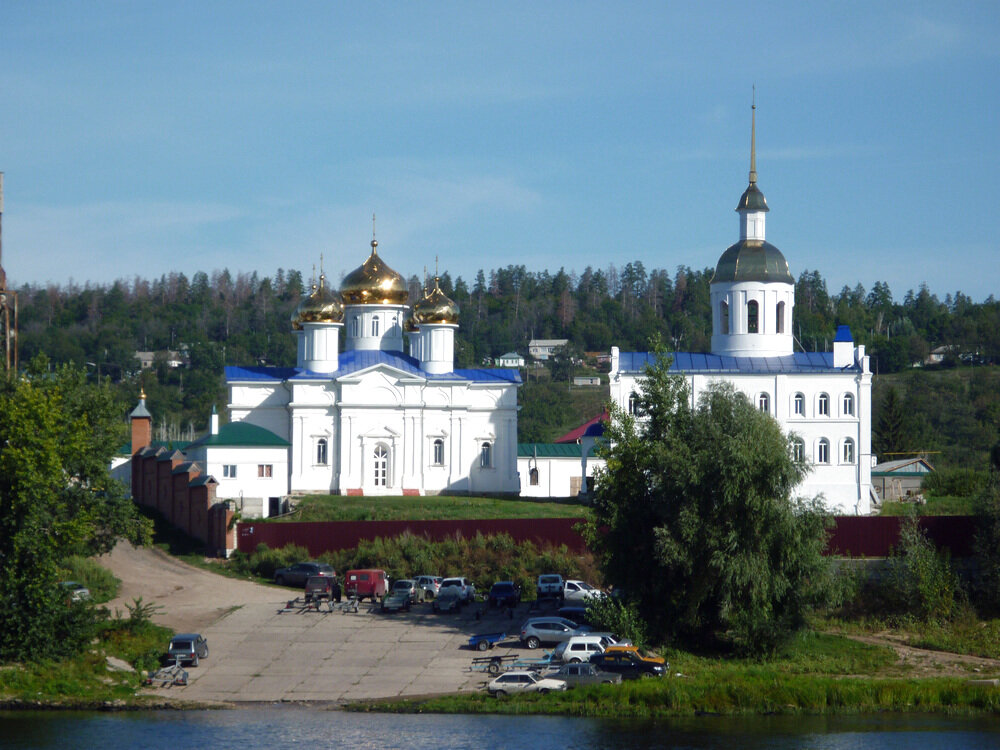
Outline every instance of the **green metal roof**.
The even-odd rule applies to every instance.
[[[779,282],[794,284],[794,280],[789,271],[787,262],[780,250],[766,241],[760,240],[741,240],[727,249],[720,258],[711,283],[751,281],[766,282]]]
[[[216,435],[207,435],[189,445],[188,449],[196,447],[289,447],[289,442],[269,431],[261,427],[245,422],[234,422],[222,426]]]
[[[558,444],[554,443],[518,443],[518,458],[525,458],[536,457],[541,458],[581,458],[581,444],[573,443]],[[588,453],[588,457],[593,457],[597,454],[594,445]]]

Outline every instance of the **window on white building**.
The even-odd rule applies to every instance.
[[[237,469],[236,465],[230,464],[224,464],[223,467],[223,478],[236,478],[237,474]]]
[[[853,464],[855,461],[855,442],[849,438],[844,441],[842,455],[842,462],[846,464]]]
[[[488,442],[483,442],[481,445],[480,464],[480,468],[492,468],[493,465],[492,460],[492,445]]]
[[[853,395],[849,393],[844,393],[842,402],[843,416],[854,416],[854,399]]]
[[[785,302],[779,302],[776,307],[776,333],[780,334],[784,334],[785,312]]]
[[[360,333],[360,320],[358,316],[353,316],[351,322],[351,335],[355,338],[359,337]]]
[[[433,464],[439,466],[444,465],[444,440],[439,438],[433,441]]]
[[[328,461],[328,442],[326,438],[321,438],[317,441],[316,448],[316,463],[319,465],[327,465]]]
[[[804,416],[805,410],[805,398],[803,393],[796,393],[794,397],[793,406],[793,411],[796,416]]]
[[[273,465],[269,464],[259,464],[257,468],[258,468],[258,478],[271,478],[273,475]]]
[[[821,438],[818,444],[817,451],[817,463],[826,464],[830,462],[830,442],[825,438]]]
[[[388,479],[388,451],[385,445],[379,444],[374,448],[373,459],[373,481],[375,486],[380,487],[386,487]]]
[[[722,301],[720,304],[720,329],[722,334],[729,334],[730,330],[729,309],[728,301]]]
[[[795,438],[792,442],[792,458],[797,463],[805,463],[805,445],[803,439]]]
[[[769,395],[766,393],[760,393],[758,397],[758,406],[759,410],[763,412],[770,413]]]
[[[822,416],[830,416],[830,399],[828,394],[824,393],[819,395],[817,413]]]
[[[379,336],[379,318],[376,316],[372,318],[371,332],[372,330],[372,336]]]
[[[629,394],[628,405],[628,413],[633,416],[638,413],[639,399],[638,394],[633,392]]]
[[[758,301],[752,300],[747,303],[747,332],[755,334],[759,332],[759,310]]]

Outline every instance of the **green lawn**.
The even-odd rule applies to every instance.
[[[577,503],[537,502],[515,499],[477,497],[429,496],[395,496],[375,497],[314,495],[298,498],[298,511],[279,520],[294,521],[373,521],[398,520],[467,520],[523,518],[586,518],[591,515],[588,507]]]

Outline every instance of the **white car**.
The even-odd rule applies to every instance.
[[[462,595],[462,600],[466,602],[473,602],[475,599],[475,586],[469,579],[462,577],[451,577],[443,580],[440,585],[439,594],[443,589],[451,587],[457,587]]]
[[[509,671],[497,677],[487,684],[487,692],[495,698],[514,693],[531,692],[547,693],[551,691],[564,691],[568,688],[566,681],[547,678],[541,678],[529,671]]]
[[[601,598],[605,596],[603,592],[580,580],[567,580],[564,585],[563,599],[566,604],[570,604],[585,605],[592,600]]]

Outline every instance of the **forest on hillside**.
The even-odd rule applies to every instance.
[[[109,284],[23,285],[18,288],[20,352],[22,363],[43,352],[53,363],[73,362],[121,384],[129,399],[138,393],[140,376],[136,350],[159,352],[152,368],[140,374],[152,411],[174,430],[203,430],[212,404],[225,405],[223,365],[295,365],[295,345],[288,320],[310,285],[299,270],[280,269],[271,276],[223,271],[168,274],[156,279],[119,280]],[[521,395],[539,404],[523,413],[522,439],[551,439],[563,428],[595,415],[576,413],[571,399],[551,395],[552,381],[568,381],[586,352],[608,352],[613,344],[625,350],[646,350],[654,336],[676,351],[708,351],[711,337],[710,283],[713,269],[648,270],[638,260],[622,267],[586,268],[582,273],[537,271],[511,265],[477,273],[471,281],[442,274],[439,286],[462,308],[456,340],[456,366],[477,367],[510,350],[525,354],[531,338],[569,339],[568,348]],[[940,368],[1000,364],[1000,302],[993,296],[978,304],[960,291],[940,299],[924,285],[896,299],[886,283],[877,281],[869,291],[860,285],[831,294],[819,271],[803,271],[797,279],[793,334],[801,351],[828,351],[837,324],[849,324],[856,342],[867,346],[875,373],[908,373],[934,350],[946,346]],[[930,442],[943,417],[911,415],[922,442]],[[981,404],[969,418],[995,435],[997,415]],[[164,352],[184,350],[188,366],[168,368]],[[409,277],[410,303],[419,299],[428,280]],[[921,388],[910,383],[902,386],[903,399],[923,398]]]

